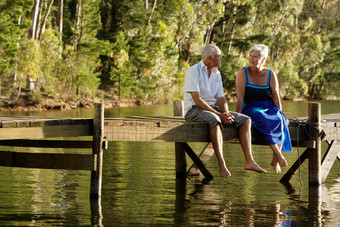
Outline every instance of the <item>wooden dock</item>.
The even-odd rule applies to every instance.
[[[107,145],[106,141],[138,141],[175,142],[176,172],[177,177],[192,175],[196,175],[201,172],[207,181],[214,178],[205,165],[214,152],[210,142],[207,124],[199,122],[186,122],[182,116],[181,102],[174,102],[174,117],[163,117],[131,116],[124,118],[104,118],[103,104],[95,104],[95,115],[93,119],[64,119],[29,117],[0,117],[0,146],[45,147],[66,148],[75,148],[93,150],[87,154],[55,154],[0,151],[0,166],[14,167],[87,170],[91,171],[91,197],[97,198],[101,196],[103,148]],[[309,159],[309,183],[318,185],[324,182],[336,158],[340,158],[340,114],[329,116],[321,117],[321,106],[317,103],[309,103],[309,119],[289,119],[289,128],[293,146],[306,148],[299,160],[294,163],[281,180],[282,183],[288,182],[294,173],[305,160]],[[224,141],[228,143],[238,143],[238,130],[233,126],[227,126],[223,131]],[[200,153],[194,151],[187,142],[206,142],[207,146]],[[252,131],[252,143],[261,145],[265,144],[256,133]],[[326,141],[328,149],[325,155],[321,160],[321,141]],[[195,162],[191,167],[187,168],[186,154]],[[90,135],[92,140],[68,140],[76,137],[89,138]],[[54,139],[52,138],[67,138],[67,140]]]
[[[30,117],[0,117],[0,146],[55,148],[67,148],[85,149],[90,150],[89,154],[55,153],[42,153],[16,152],[0,150],[0,166],[15,167],[52,169],[81,170],[87,170],[91,171],[91,178],[90,197],[97,198],[101,196],[102,173],[102,165],[103,149],[107,143],[103,141],[103,135],[104,113],[103,104],[95,104],[95,115],[93,119],[73,119]],[[88,138],[88,136],[93,140],[78,140],[83,137]],[[77,140],[69,140],[73,138],[77,138]]]

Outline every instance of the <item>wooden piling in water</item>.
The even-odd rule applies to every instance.
[[[104,126],[104,107],[103,103],[96,103],[95,106],[95,111],[93,125],[93,147],[92,154],[96,156],[96,169],[91,171],[91,178],[90,197],[93,198],[97,198],[101,197],[102,179],[102,174],[103,152],[103,148]]]
[[[176,177],[186,177],[186,170],[187,166],[186,155],[185,151],[181,145],[177,142],[175,142],[175,161]],[[184,116],[184,106],[183,101],[175,101],[173,104],[174,117],[175,116]]]
[[[309,131],[309,135],[311,140],[315,141],[315,147],[310,149],[309,154],[309,184],[314,185],[320,185],[321,183],[321,174],[320,170],[321,166],[321,129],[320,131],[321,123],[321,104],[319,103],[309,103],[308,119]]]

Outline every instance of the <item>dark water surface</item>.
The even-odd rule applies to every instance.
[[[225,179],[219,178],[216,158],[212,157],[207,167],[215,177],[211,182],[205,184],[191,180],[175,179],[175,156],[173,143],[147,142],[109,142],[109,149],[104,151],[102,201],[89,201],[90,171],[49,170],[0,167],[0,226],[102,226],[271,226],[340,226],[340,162],[336,160],[324,185],[317,187],[308,187],[308,163],[304,164],[298,173],[293,176],[288,186],[278,182],[288,168],[283,168],[283,173],[276,175],[270,165],[272,154],[268,146],[253,146],[254,159],[269,173],[261,174],[243,170],[244,158],[239,144],[224,144],[224,155],[228,167],[232,174],[231,178]],[[129,115],[139,115],[146,116],[155,115],[172,116],[172,104],[127,108],[116,108],[105,111],[105,117],[125,117]],[[296,102],[284,101],[283,105],[287,118],[307,116],[308,102]],[[39,113],[14,113],[18,115],[56,116],[63,117],[93,117],[93,110],[78,110],[65,112],[60,111]],[[322,101],[322,114],[340,113],[340,101]],[[284,154],[290,166],[304,150],[295,148],[292,154]],[[1,147],[2,150],[30,151],[43,150],[36,148],[15,148]],[[204,143],[189,144],[198,152],[204,148]],[[44,149],[53,152],[67,152],[62,149]],[[235,106],[231,104],[229,109],[234,110]]]

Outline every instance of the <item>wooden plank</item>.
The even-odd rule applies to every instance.
[[[6,146],[27,147],[35,147],[54,148],[92,148],[92,141],[71,140],[0,140],[0,145],[2,146]]]
[[[213,148],[212,143],[208,143],[204,148],[201,153],[200,153],[198,157],[202,161],[203,165],[206,165],[207,163],[214,154],[215,153]],[[200,170],[196,165],[194,162],[188,170],[187,173],[188,176],[192,176],[199,175],[200,171]]]
[[[339,122],[323,122],[322,124],[322,128],[326,135],[325,139],[328,140],[335,140],[340,141],[340,126]]]
[[[132,119],[142,119],[154,121],[170,121],[177,122],[175,121],[180,122],[185,122],[185,121],[184,117],[174,116],[175,117],[163,116],[127,116],[127,118]]]
[[[153,141],[176,142],[200,142],[209,141],[208,125],[200,123],[193,122],[187,123],[170,122],[164,123],[146,122],[124,121],[118,121],[110,120],[110,123],[106,120],[105,129],[105,136],[108,141]]]
[[[288,128],[292,143],[294,141],[303,141],[309,139],[309,137],[307,131],[307,127],[302,125],[300,125],[296,123],[290,123]],[[305,121],[304,123],[306,123]]]
[[[340,142],[338,141],[332,141],[329,146],[325,154],[321,163],[321,182],[324,183],[332,167],[334,162],[336,159],[339,154],[340,156]]]
[[[291,178],[298,169],[304,162],[309,156],[309,152],[313,149],[311,148],[307,148],[303,153],[295,162],[291,167],[280,180],[281,183],[288,183]]]
[[[195,164],[200,170],[205,177],[205,180],[208,181],[212,180],[213,178],[212,174],[207,170],[205,166],[188,144],[183,142],[181,143],[177,143],[184,149],[188,155],[192,160]]]
[[[0,151],[0,166],[15,167],[33,168],[54,169],[80,170],[94,170],[95,168],[94,161],[95,163],[95,156],[90,154],[69,154],[35,153],[14,152],[6,151]]]
[[[140,119],[105,119],[105,135],[108,141],[154,141],[177,142],[210,142],[208,125],[206,123],[198,122],[185,122],[163,121],[158,121],[161,119],[148,119],[143,117]],[[299,147],[307,147],[311,148],[316,146],[314,140],[308,140],[308,136],[305,126],[297,127],[297,125],[290,125],[291,138],[293,146],[298,146],[297,139],[300,139]],[[223,131],[223,138],[225,142],[238,142],[238,129],[231,125],[224,128]],[[266,144],[252,129],[252,144],[264,145]]]
[[[61,137],[65,137],[88,136],[92,136],[92,126],[88,125],[63,125],[59,126],[55,126],[37,127],[15,128],[0,128],[0,140],[19,139],[39,139],[44,138]]]

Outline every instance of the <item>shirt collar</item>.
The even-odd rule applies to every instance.
[[[207,71],[207,67],[203,61],[202,59],[199,63],[200,67],[200,69]],[[217,73],[218,71],[219,70],[215,67],[212,71],[213,73]]]

